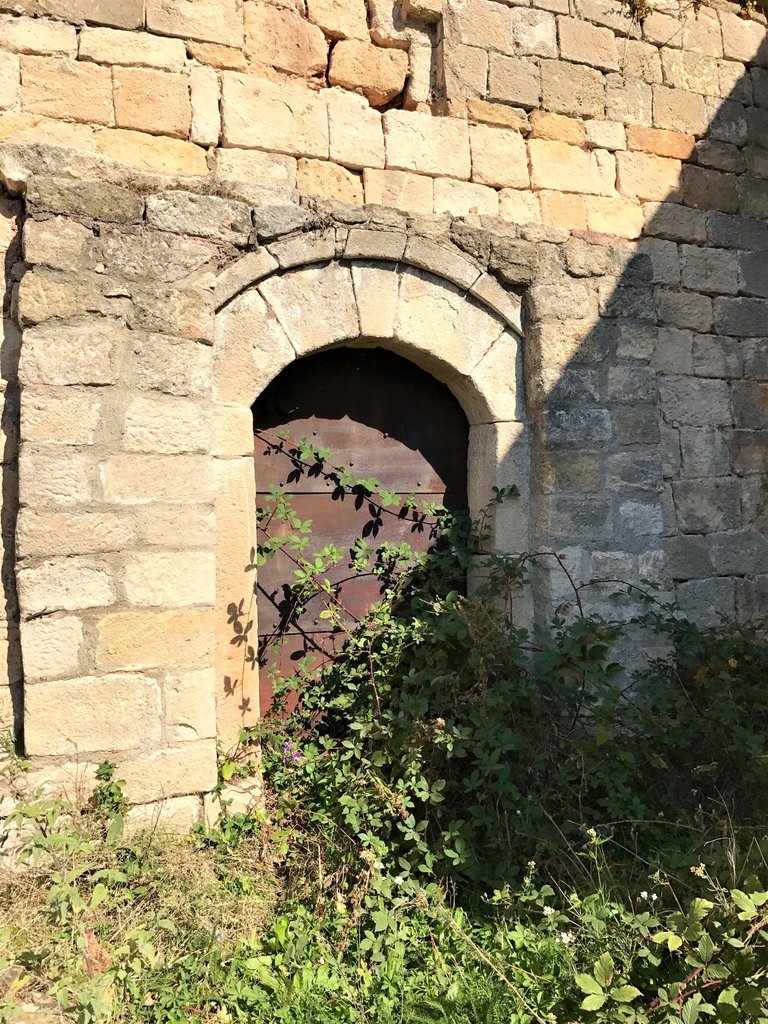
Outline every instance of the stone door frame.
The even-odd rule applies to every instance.
[[[253,579],[244,572],[256,539],[254,466],[251,406],[264,389],[292,360],[338,346],[381,346],[414,362],[447,386],[460,402],[469,422],[468,489],[471,512],[476,513],[488,502],[492,487],[515,483],[521,496],[512,503],[497,507],[491,523],[490,550],[512,553],[530,550],[530,429],[526,420],[522,370],[521,301],[468,261],[423,238],[398,236],[391,232],[357,229],[350,232],[345,251],[337,258],[322,232],[310,233],[270,246],[273,256],[264,250],[247,255],[223,271],[217,280],[213,396],[217,528],[215,621],[218,736],[225,746],[235,742],[239,729],[258,720],[258,669],[244,661],[241,648],[234,644],[228,609],[242,601],[248,610]],[[251,636],[258,636],[254,601]]]

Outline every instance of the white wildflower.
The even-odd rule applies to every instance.
[[[575,937],[573,933],[569,931],[565,931],[560,933],[559,939],[562,944],[568,945],[572,943]]]
[[[544,916],[549,917],[555,914],[555,909],[549,906],[545,906],[543,909]]]

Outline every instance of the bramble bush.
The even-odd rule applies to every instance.
[[[126,807],[114,765],[100,767],[95,795],[84,808],[32,796],[20,801],[3,828],[18,866],[3,868],[0,910],[0,1022],[11,1021],[20,1003],[53,999],[66,1018],[81,1023],[207,1021],[312,1024],[514,1024],[576,1022],[768,1022],[767,707],[768,652],[760,627],[726,623],[718,629],[698,629],[648,591],[645,609],[629,627],[586,614],[581,585],[548,629],[525,630],[513,620],[514,599],[533,559],[483,555],[488,513],[475,525],[443,509],[400,498],[331,465],[329,453],[278,439],[299,472],[323,473],[376,518],[394,513],[435,534],[428,555],[362,538],[352,552],[312,549],[311,524],[302,522],[282,491],[262,511],[261,544],[246,572],[281,550],[296,562],[286,632],[312,599],[340,639],[333,658],[301,660],[291,678],[275,680],[277,703],[258,729],[243,732],[239,749],[221,755],[221,796],[262,762],[267,794],[262,808],[223,815],[186,838],[124,830]],[[349,615],[328,572],[349,561],[378,579],[382,598],[359,623]],[[666,653],[631,675],[622,667],[620,653],[629,628],[665,641]],[[253,660],[251,600],[230,608],[234,642]],[[10,752],[6,760],[18,790],[21,771]],[[492,501],[514,500],[514,489],[504,488]]]

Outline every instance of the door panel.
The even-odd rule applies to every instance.
[[[380,349],[339,349],[297,361],[280,374],[254,405],[255,462],[257,507],[270,507],[267,498],[271,485],[284,488],[301,520],[312,520],[312,535],[307,554],[332,544],[344,552],[342,562],[328,573],[329,580],[339,584],[339,599],[354,622],[381,596],[377,579],[371,575],[357,575],[349,566],[350,550],[358,537],[375,549],[385,541],[396,544],[409,543],[415,550],[426,551],[436,540],[435,530],[419,513],[397,505],[385,509],[374,499],[341,488],[332,467],[343,466],[358,478],[377,478],[384,489],[396,492],[404,502],[409,494],[420,500],[462,508],[466,506],[467,421],[457,401],[443,385],[408,361]],[[272,703],[269,668],[277,663],[282,675],[290,675],[297,661],[308,652],[331,652],[341,640],[320,616],[326,601],[320,596],[309,601],[296,622],[290,616],[295,603],[290,593],[295,565],[289,553],[281,552],[259,569],[257,589],[262,710]],[[291,455],[289,438],[294,442],[305,437],[314,447],[331,450],[321,472]],[[269,639],[287,627],[290,634],[279,653],[269,646]],[[271,523],[270,535],[279,535],[280,524]]]

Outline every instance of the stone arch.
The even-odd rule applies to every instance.
[[[341,258],[332,249],[321,259],[323,236],[303,235],[258,252],[247,255],[221,273],[217,281],[213,385],[214,462],[217,485],[216,664],[219,734],[225,743],[235,740],[238,729],[259,717],[257,668],[244,660],[240,646],[233,644],[228,609],[242,600],[248,606],[252,580],[243,573],[256,538],[251,406],[259,394],[293,360],[340,345],[384,347],[410,360],[446,384],[460,402],[470,424],[468,483],[470,506],[477,512],[487,501],[493,486],[515,483],[522,497],[498,509],[492,525],[492,549],[512,553],[529,548],[529,437],[522,384],[522,346],[519,299],[461,257],[426,239],[414,238],[393,249],[389,232],[352,230]]]

